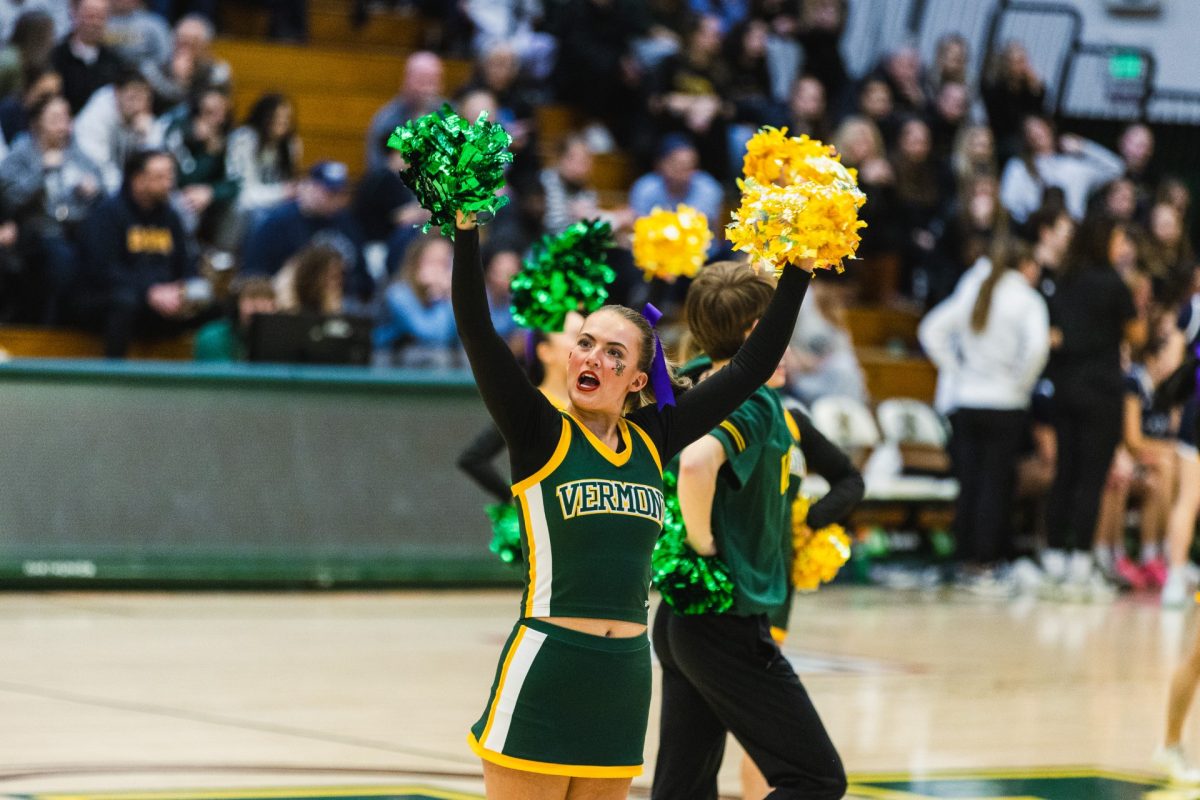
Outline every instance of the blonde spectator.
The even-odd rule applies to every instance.
[[[994,137],[990,128],[984,125],[969,125],[960,130],[956,140],[951,160],[952,169],[960,192],[966,187],[973,178],[981,176],[999,177]]]

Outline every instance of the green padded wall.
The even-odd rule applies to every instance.
[[[488,421],[469,375],[272,366],[23,361],[0,365],[0,579],[4,584],[107,583],[250,585],[322,585],[498,582],[516,577],[487,550],[489,534],[482,508],[487,498],[454,467],[459,451]]]

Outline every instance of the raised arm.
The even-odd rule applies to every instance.
[[[660,413],[651,405],[634,412],[632,419],[657,433],[664,463],[720,423],[771,377],[784,355],[794,327],[799,309],[811,280],[811,274],[803,269],[790,266],[784,269],[771,303],[751,334],[728,365],[679,397],[677,406],[667,406]]]
[[[492,323],[486,294],[477,229],[459,228],[455,239],[451,299],[460,338],[485,405],[511,452],[514,470],[513,480],[527,477],[519,467],[528,464],[534,472],[552,453],[557,443],[562,424],[560,414],[538,389],[533,386],[505,341],[496,331]]]

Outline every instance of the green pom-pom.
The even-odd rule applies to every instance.
[[[608,297],[608,286],[615,278],[615,272],[605,261],[607,250],[614,246],[612,228],[608,222],[599,220],[579,220],[557,235],[548,235],[534,245],[521,270],[511,281],[511,309],[514,320],[522,327],[545,332],[558,332],[564,328],[566,316],[571,311],[590,313],[603,305]]]
[[[521,545],[521,536],[517,511],[513,504],[491,504],[484,509],[491,522],[493,534],[489,549],[496,554],[507,564],[520,564],[523,560]]]
[[[688,545],[677,493],[677,480],[672,472],[664,471],[664,530],[654,549],[652,556],[652,582],[658,589],[664,601],[678,613],[686,615],[724,613],[733,606],[734,586],[728,568],[720,558],[700,556]]]
[[[509,197],[495,194],[504,186],[504,169],[514,158],[507,149],[513,139],[500,125],[486,121],[486,112],[482,112],[474,124],[470,124],[452,111],[449,105],[444,105],[440,110],[410,121],[396,129],[389,138],[388,146],[399,151],[408,165],[400,174],[423,208],[431,212],[431,220],[422,228],[424,232],[437,225],[444,236],[453,239],[456,228],[456,212],[492,214],[507,204]]]

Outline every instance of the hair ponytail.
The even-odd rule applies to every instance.
[[[655,354],[655,330],[643,314],[631,308],[622,305],[610,304],[602,307],[597,311],[609,311],[617,314],[635,326],[639,332],[639,353],[637,369],[645,373],[649,378]],[[626,404],[626,413],[647,405],[655,404],[657,399],[653,390],[652,381],[648,380],[646,386],[635,395],[631,394]],[[676,364],[668,357],[666,363],[673,390],[677,395],[691,387],[692,383],[689,379],[676,375]]]
[[[991,251],[990,257],[992,269],[981,285],[971,315],[971,330],[975,333],[981,333],[987,326],[995,289],[999,281],[1009,269],[1016,269],[1023,263],[1032,260],[1032,251],[1028,244],[1018,239],[1007,237],[996,242]]]

